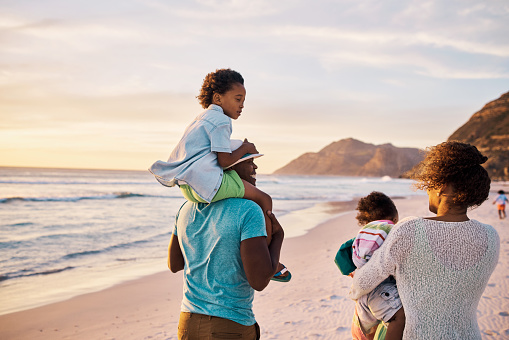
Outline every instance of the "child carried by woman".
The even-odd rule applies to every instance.
[[[374,191],[367,196],[360,199],[357,206],[358,214],[356,218],[362,227],[356,237],[344,243],[336,255],[335,261],[343,275],[353,276],[355,268],[360,268],[370,259],[374,252],[382,245],[393,226],[399,220],[398,212],[392,200],[383,193]],[[352,335],[354,340],[363,340],[374,339],[380,320],[387,324],[385,340],[402,339],[405,322],[405,316],[394,278],[390,276],[369,293],[360,297],[356,302],[354,318],[352,326]],[[382,334],[378,339],[383,338]]]

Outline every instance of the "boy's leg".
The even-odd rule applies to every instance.
[[[263,212],[265,220],[266,225],[267,237],[267,242],[269,245],[272,237],[272,224],[270,219],[267,214],[268,210],[272,211],[272,201],[271,196],[260,190],[250,183],[244,180],[242,180],[245,190],[244,198],[251,200],[257,203],[261,208]]]
[[[179,185],[180,189],[185,199],[186,199],[191,202],[198,203],[208,203],[200,197],[190,186],[186,185]]]
[[[398,340],[402,339],[404,329],[405,325],[405,316],[403,307],[401,307],[394,315],[389,321],[385,338],[385,340],[394,340],[398,339]]]
[[[272,201],[271,196],[260,190],[250,183],[244,180],[241,180],[244,184],[245,191],[244,198],[251,200],[257,203],[261,208],[264,214],[265,221],[266,225],[267,237],[267,244],[270,244],[272,237],[272,223],[270,219],[267,214],[268,210],[272,211]],[[285,268],[283,264],[279,263],[276,274]],[[287,272],[280,276],[280,278],[286,278],[291,273]]]
[[[367,294],[367,303],[369,310],[375,318],[388,324],[385,340],[399,339],[402,339],[405,322],[405,317],[403,307],[397,289],[396,283],[393,278],[390,277],[383,282],[371,292]]]

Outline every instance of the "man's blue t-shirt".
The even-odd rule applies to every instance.
[[[254,291],[247,281],[240,254],[240,244],[243,240],[255,237],[266,236],[265,220],[261,209],[257,204],[249,200],[236,198],[230,198],[210,204],[186,202],[180,209],[177,215],[173,234],[177,235],[182,253],[185,261],[183,296],[181,311],[214,316],[228,319],[247,326],[252,325],[256,322],[252,310]]]

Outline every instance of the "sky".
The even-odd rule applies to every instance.
[[[247,92],[243,114],[233,125],[232,138],[248,138],[265,157],[257,158],[258,173],[271,173],[305,152],[316,152],[332,142],[352,137],[367,143],[423,148],[443,142],[488,102],[509,91],[509,2],[505,0],[472,1],[468,0],[349,0],[331,1],[201,0],[195,1],[121,0],[0,0],[0,166],[20,166],[146,170],[155,160],[166,160],[188,124],[203,111],[196,98],[206,74],[220,68],[232,68],[243,75]]]

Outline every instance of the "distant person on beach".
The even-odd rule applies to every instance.
[[[183,136],[169,157],[168,162],[157,161],[148,169],[162,185],[171,187],[178,185],[185,198],[191,202],[204,203],[216,202],[226,198],[244,198],[252,200],[261,206],[263,212],[272,211],[272,200],[269,195],[239,177],[235,171],[223,171],[239,161],[244,154],[258,154],[256,146],[246,140],[235,150],[231,150],[232,119],[238,119],[242,111],[246,94],[243,77],[237,72],[230,69],[219,69],[206,75],[198,99],[205,111],[198,115],[186,129]],[[289,273],[284,265],[279,264],[278,272],[273,280],[285,282],[289,281]],[[267,242],[270,243],[272,233],[271,219],[264,214],[267,231]]]
[[[498,192],[499,196],[497,197],[493,203],[493,204],[497,204],[497,206],[499,217],[500,219],[504,219],[506,218],[506,214],[505,210],[506,202],[509,202],[509,201],[506,196],[504,190],[499,190]]]
[[[363,267],[356,270],[350,293],[351,298],[358,299],[373,290],[381,282],[391,275],[395,277],[406,319],[403,338],[408,340],[431,339],[465,340],[482,338],[477,321],[477,306],[490,277],[498,262],[500,243],[499,235],[493,227],[468,218],[467,209],[479,206],[489,198],[490,180],[487,172],[481,165],[488,160],[473,145],[457,142],[445,142],[428,149],[426,157],[417,167],[412,176],[417,181],[416,187],[427,190],[429,198],[429,210],[437,216],[427,218],[407,217],[394,226],[383,244]]]
[[[273,226],[271,243],[267,245],[264,215],[259,206],[252,201],[238,198],[229,198],[211,204],[186,201],[178,213],[168,252],[168,266],[173,273],[184,269],[184,286],[178,330],[178,339],[259,339],[260,331],[252,310],[254,290],[261,291],[267,286],[278,267],[280,252],[284,236],[284,231],[272,212],[267,212]],[[256,166],[253,160],[255,156],[247,154],[233,168],[239,176],[254,186],[256,182]]]
[[[395,204],[389,197],[382,193],[374,191],[359,200],[357,207],[358,213],[356,217],[359,225],[363,226],[356,237],[344,243],[338,252],[335,261],[343,274],[353,276],[355,268],[361,268],[372,256],[375,251],[381,246],[399,217]],[[389,340],[402,338],[405,322],[405,316],[394,278],[390,275],[372,291],[360,297],[356,302],[354,318],[352,325],[352,336],[354,340],[384,339]],[[380,320],[387,324],[387,330],[379,326]]]

